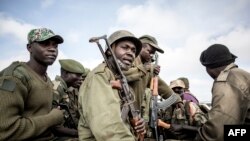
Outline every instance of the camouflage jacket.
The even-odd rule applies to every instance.
[[[71,114],[73,119],[76,126],[77,128],[79,118],[78,103],[78,90],[76,88],[70,87],[68,88],[66,83],[60,76],[56,76],[55,80],[51,82],[53,82],[54,95],[52,99],[58,103],[64,103],[68,105],[70,113]]]

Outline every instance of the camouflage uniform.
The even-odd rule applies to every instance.
[[[56,76],[55,80],[53,81],[54,87],[53,86],[54,92],[54,101],[56,101],[58,103],[64,103],[68,105],[70,112],[71,116],[72,115],[74,122],[77,128],[79,118],[78,103],[78,89],[70,86],[68,87],[66,83],[62,77],[60,76]],[[85,71],[84,67],[78,62],[74,60],[70,59],[61,59],[63,60],[59,60],[59,62],[62,68],[63,69],[69,72],[82,74],[86,73],[83,71]]]
[[[28,65],[26,63],[17,61],[12,63],[12,64],[0,72],[0,114],[1,112],[0,121],[0,140],[33,140],[31,141],[40,140],[51,140],[55,138],[50,128],[63,122],[63,115],[61,110],[55,109],[51,110],[52,106],[52,102],[53,94],[52,84],[50,78],[46,75],[46,80],[44,79]],[[63,42],[62,37],[53,33],[50,29],[44,28],[39,29],[34,29],[30,31],[28,35],[28,39],[29,45],[34,42],[38,42],[48,40],[52,38],[56,40],[58,44]]]

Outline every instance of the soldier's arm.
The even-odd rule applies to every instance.
[[[8,76],[4,77],[1,77],[0,80],[0,88],[0,101],[1,99],[0,106],[0,114],[1,112],[0,121],[0,140],[7,140],[5,139],[12,140],[23,140],[38,136],[48,129],[50,127],[54,125],[58,124],[63,120],[63,116],[61,111],[57,109],[52,110],[51,112],[43,115],[34,117],[30,117],[23,115],[25,103],[25,101],[28,96],[28,90],[24,84],[17,78],[11,77],[12,76]]]
[[[174,91],[164,82],[166,81],[163,81],[159,76],[158,83],[158,91],[161,96],[165,99],[172,95],[173,94],[177,95],[178,99],[176,102],[176,103],[181,102],[182,102],[182,100],[180,96],[178,94],[174,93]]]
[[[224,131],[223,129],[225,124],[238,124],[242,123],[242,119],[244,119],[245,112],[247,112],[247,98],[246,98],[241,94],[239,94],[239,90],[238,88],[234,86],[230,86],[230,83],[222,82],[218,82],[214,85],[213,89],[213,93],[212,102],[213,103],[212,108],[208,113],[208,119],[199,130],[199,134],[202,139],[205,140],[223,140],[224,135]],[[238,101],[241,100],[243,99],[246,101]]]

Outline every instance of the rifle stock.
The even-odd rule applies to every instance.
[[[100,38],[101,39],[105,40],[106,45],[108,48],[111,54],[112,60],[114,60],[114,66],[116,71],[117,69],[117,72],[113,72],[117,77],[118,75],[118,80],[119,80],[121,85],[118,85],[114,83],[114,86],[112,87],[118,87],[119,89],[121,101],[122,100],[126,106],[122,109],[122,113],[125,113],[125,115],[130,115],[131,120],[130,121],[133,126],[135,126],[135,123],[140,120],[139,114],[137,110],[135,109],[134,105],[134,101],[132,98],[132,94],[128,84],[127,80],[120,67],[117,61],[117,59],[110,46],[108,42],[107,37],[105,34],[104,36],[96,37],[91,38],[89,41],[92,42],[96,42],[102,54],[107,65],[110,70],[112,70],[111,66],[108,61],[108,59],[99,42]],[[144,139],[144,133],[140,133],[142,134],[137,135],[137,137],[139,141],[143,141]],[[125,121],[126,119],[127,118],[122,115],[122,119]]]

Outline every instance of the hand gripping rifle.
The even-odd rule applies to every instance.
[[[158,124],[157,126],[158,122],[158,108],[157,104],[158,94],[158,77],[156,74],[155,76],[151,78],[150,88],[152,96],[151,99],[150,106],[150,110],[151,110],[149,126],[154,129],[156,140],[157,141],[159,141],[158,130]],[[155,53],[155,63],[157,66],[158,62],[158,55],[159,54]]]
[[[134,103],[134,101],[132,97],[133,94],[132,94],[128,84],[127,80],[120,67],[117,61],[117,59],[110,46],[107,39],[107,35],[102,35],[104,36],[97,37],[93,37],[88,41],[91,42],[96,42],[97,44],[109,69],[112,70],[111,66],[108,61],[108,59],[99,41],[101,39],[105,40],[106,46],[108,47],[107,49],[109,50],[114,61],[114,66],[116,71],[117,69],[117,72],[112,72],[115,73],[115,76],[118,76],[118,81],[120,81],[121,86],[120,86],[121,88],[119,92],[121,100],[125,103],[124,104],[122,108],[122,116],[121,116],[124,122],[127,118],[127,115],[130,115],[131,119],[132,119],[131,122],[134,127],[137,121],[139,121],[139,114],[137,110],[135,110]],[[143,141],[144,139],[144,134],[138,134],[137,137],[139,141]]]
[[[77,129],[77,127],[75,123],[72,115],[67,104],[63,103],[58,103],[55,101],[53,101],[53,106],[60,106],[60,109],[65,110],[64,115],[64,121],[65,119],[64,127],[73,128],[73,129]]]

